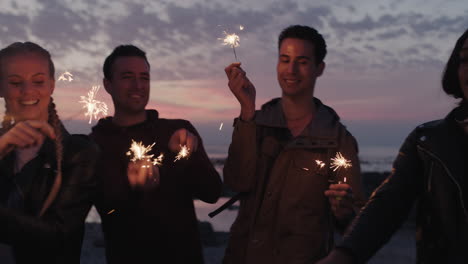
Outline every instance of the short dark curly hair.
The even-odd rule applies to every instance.
[[[278,48],[279,50],[284,39],[289,38],[293,38],[310,41],[314,45],[315,51],[315,61],[317,65],[323,62],[327,52],[326,45],[325,41],[323,37],[317,30],[313,28],[308,26],[298,25],[293,25],[284,29],[280,34],[278,40]]]
[[[453,96],[455,98],[462,98],[462,102],[467,100],[464,97],[463,93],[458,76],[458,71],[460,64],[460,53],[463,46],[465,42],[468,37],[468,28],[460,37],[457,41],[453,50],[446,65],[442,78],[442,87],[445,92],[449,95]]]
[[[147,59],[146,54],[144,51],[137,47],[133,45],[118,45],[112,52],[104,61],[103,70],[104,77],[109,80],[111,79],[112,75],[112,67],[115,61],[118,57],[134,57],[132,56],[140,57],[144,59],[150,68],[150,64]]]

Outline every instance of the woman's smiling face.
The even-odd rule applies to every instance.
[[[25,53],[4,57],[0,63],[1,76],[0,87],[0,96],[4,97],[8,112],[16,121],[29,120],[39,120],[48,121],[48,105],[56,83],[50,73],[49,63],[46,57],[34,52],[27,52]]]

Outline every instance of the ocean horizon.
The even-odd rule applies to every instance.
[[[361,172],[390,172],[392,168],[392,164],[398,153],[399,147],[395,146],[362,146],[359,150],[359,156],[361,168]],[[229,145],[206,145],[205,148],[209,157],[213,162],[217,170],[221,173],[224,161],[227,157],[228,149]]]

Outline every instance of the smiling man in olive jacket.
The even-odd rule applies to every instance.
[[[225,264],[244,263],[280,263],[299,264],[312,263],[325,256],[333,247],[333,233],[337,228],[343,230],[354,216],[354,212],[362,203],[360,170],[355,139],[340,122],[336,112],[313,96],[316,79],[323,73],[325,66],[324,59],[326,52],[325,40],[315,29],[304,26],[290,26],[279,35],[279,55],[277,67],[278,82],[282,90],[282,97],[274,99],[262,106],[260,110],[255,111],[255,89],[238,63],[233,63],[225,69],[229,82],[229,87],[241,105],[241,115],[235,121],[232,142],[229,149],[229,154],[224,170],[225,183],[235,191],[240,192],[240,209],[237,218],[231,228],[231,234],[224,260]],[[331,159],[336,157],[340,152],[353,166],[333,171],[330,167]]]

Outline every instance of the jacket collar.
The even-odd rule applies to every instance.
[[[339,122],[340,118],[332,108],[325,105],[319,99],[315,98],[310,102],[316,105],[316,115],[313,120],[304,130],[301,136],[305,137],[326,138],[336,138],[339,130]],[[259,111],[256,111],[255,120],[256,124],[262,126],[281,128],[287,128],[287,125],[281,103],[281,98],[275,98],[263,105]]]
[[[428,124],[422,125],[422,127],[426,128],[420,138],[418,139],[422,147],[429,151],[442,161],[451,174],[458,180],[463,176],[464,166],[466,159],[467,150],[465,148],[467,137],[463,132],[456,120],[457,113],[460,109],[458,107],[453,110],[442,120],[435,121]]]

